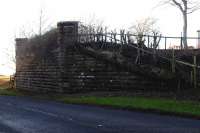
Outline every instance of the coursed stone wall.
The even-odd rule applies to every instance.
[[[137,73],[132,72],[125,68],[121,67],[117,62],[109,61],[109,59],[104,58],[95,53],[81,47],[78,47],[77,44],[78,22],[59,22],[57,29],[57,43],[52,44],[56,46],[53,50],[49,51],[50,55],[46,56],[45,57],[45,53],[38,57],[35,52],[28,51],[30,43],[28,39],[16,39],[16,88],[23,90],[39,92],[64,92],[69,93],[74,92],[97,91],[101,91],[130,90],[146,90],[167,89],[167,82],[157,78],[148,77],[148,76]]]

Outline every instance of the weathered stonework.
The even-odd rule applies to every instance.
[[[122,69],[116,64],[100,57],[99,57],[94,53],[92,54],[88,51],[76,46],[77,40],[78,26],[78,22],[60,22],[57,26],[58,34],[57,41],[55,49],[49,52],[52,56],[43,56],[39,58],[36,56],[34,52],[27,52],[29,41],[28,39],[16,39],[16,57],[17,61],[16,66],[16,89],[40,92],[64,92],[68,93],[73,92],[93,91],[118,90],[132,90],[141,89],[145,90],[160,89],[166,89],[166,82],[158,79],[154,79],[137,73],[132,72],[127,69]]]

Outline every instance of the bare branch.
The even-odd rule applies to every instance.
[[[172,0],[173,4],[174,3],[183,13],[184,11],[183,5],[175,0]],[[182,0],[182,1],[183,1],[184,0]]]
[[[185,48],[187,48],[187,25],[188,21],[187,23],[188,19],[187,21],[187,15],[192,13],[200,9],[200,3],[199,1],[189,0],[168,0],[163,3],[169,4],[178,8],[179,8],[182,14],[183,18],[183,43]]]
[[[200,2],[193,2],[195,3],[190,3],[187,8],[188,10],[187,14],[190,14],[200,9]]]
[[[147,35],[155,33],[159,33],[159,32],[158,28],[155,28],[155,25],[157,21],[157,19],[148,17],[149,18],[147,18],[140,20],[136,21],[136,23],[132,26],[128,29],[130,29],[130,33],[136,34],[137,35],[135,39],[136,39],[136,40],[139,45],[143,45],[145,41],[144,35]]]
[[[171,2],[168,0],[164,0],[166,1],[161,0],[163,1],[159,1],[158,4],[153,8],[155,8],[165,5],[169,4]]]
[[[157,6],[160,6],[168,4],[179,8],[181,12],[187,12],[187,14],[189,14],[195,12],[195,11],[200,9],[200,3],[199,1],[189,0],[167,0],[159,2],[159,5]]]
[[[196,7],[198,8],[194,8],[187,12],[187,14],[190,14],[200,9],[200,7]]]

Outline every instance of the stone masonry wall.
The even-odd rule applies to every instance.
[[[76,46],[76,35],[78,30],[77,28],[78,22],[62,22],[58,24],[58,36],[56,45],[57,47],[52,52],[52,56],[37,58],[36,53],[27,52],[28,39],[16,39],[16,88],[22,90],[32,91],[39,92],[64,92],[68,93],[73,92],[96,91],[101,91],[130,90],[139,90],[166,89],[166,82],[158,79],[154,79],[140,74],[131,72],[125,69],[119,68],[118,65],[98,57],[94,54],[90,54],[86,52],[87,50],[77,47]]]
[[[53,92],[57,92],[61,91],[59,85],[59,79],[60,79],[58,62],[57,58],[58,58],[57,53],[52,54],[52,56],[40,58],[38,59],[36,55],[27,50],[28,49],[26,45],[28,45],[29,44],[27,39],[16,39],[16,88],[18,89],[30,91],[41,92],[46,92],[50,91]]]
[[[166,86],[167,83],[161,80],[148,77],[148,76],[141,75],[133,73],[125,69],[118,67],[118,65],[110,62],[106,60],[92,56],[75,47],[70,47],[72,48],[68,48],[65,60],[65,70],[62,79],[65,86],[63,86],[65,92],[75,92],[96,91],[125,91],[144,90],[148,91],[157,90],[167,90]]]

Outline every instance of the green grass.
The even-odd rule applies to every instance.
[[[58,100],[66,103],[77,104],[87,104],[104,106],[108,106],[120,108],[133,109],[152,110],[158,111],[162,113],[163,112],[173,113],[185,115],[189,115],[200,116],[200,103],[189,101],[179,101],[167,99],[158,98],[154,98],[134,97],[99,97],[87,96],[85,97],[63,97],[58,99]]]
[[[22,93],[14,89],[7,89],[1,88],[0,91],[0,95],[11,96],[22,96]]]
[[[154,111],[161,113],[170,113],[177,115],[190,116],[194,116],[200,118],[200,103],[192,101],[179,101],[171,99],[157,98],[146,97],[142,97],[118,96],[113,96],[109,97],[103,96],[80,96],[60,95],[30,95],[25,93],[25,94],[16,90],[12,89],[0,89],[0,95],[15,96],[30,96],[37,99],[44,99],[53,100],[66,103],[69,104],[85,104],[101,106],[105,106],[117,108],[122,109],[136,110],[140,110],[150,112]]]

